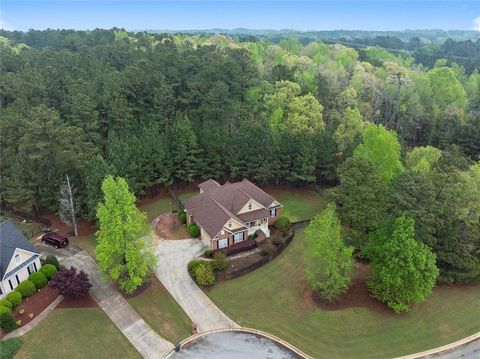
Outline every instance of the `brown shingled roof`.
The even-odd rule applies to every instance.
[[[194,216],[196,220],[213,239],[221,230],[227,221],[232,218],[243,224],[252,220],[268,217],[268,212],[267,208],[276,200],[246,179],[240,182],[232,183],[225,183],[222,187],[215,180],[209,180],[202,183],[199,186],[204,192],[189,199],[184,203],[186,211],[190,214]],[[259,210],[237,215],[238,211],[245,206],[245,205],[251,198],[265,207],[265,209]]]

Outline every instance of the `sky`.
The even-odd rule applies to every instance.
[[[13,30],[44,29],[48,28],[87,29],[120,27],[130,30],[177,30],[221,28],[226,29],[240,28],[261,29],[330,30],[340,29],[352,30],[459,29],[480,31],[480,0],[470,1],[423,1],[419,0],[401,1],[275,1],[232,0],[228,1],[160,1],[130,1],[126,0],[120,1],[46,1],[0,0],[0,27]]]

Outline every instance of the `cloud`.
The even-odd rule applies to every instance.
[[[480,16],[476,17],[473,21],[473,29],[477,31],[480,31]]]

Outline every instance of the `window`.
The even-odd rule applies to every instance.
[[[21,262],[21,258],[19,254],[16,254],[15,257],[16,262],[19,263]]]
[[[252,209],[252,205],[249,201],[248,208],[250,211]]]
[[[36,272],[36,265],[34,261],[32,264],[30,264],[27,268],[29,275],[35,272]]]
[[[230,220],[228,223],[228,227],[231,228],[232,227],[232,223]]]
[[[276,209],[270,209],[270,215],[271,217],[275,217],[276,213]]]
[[[244,237],[243,232],[238,232],[240,233],[235,233],[234,236],[234,243],[237,243],[243,241]]]
[[[218,241],[218,247],[219,249],[223,248],[228,247],[228,239],[222,239]]]

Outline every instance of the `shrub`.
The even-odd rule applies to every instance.
[[[11,302],[6,299],[1,299],[0,302],[0,306],[2,306],[12,309],[13,305]]]
[[[202,263],[196,267],[195,272],[195,278],[197,283],[202,286],[210,286],[214,284],[215,280],[215,275],[212,266],[206,263]]]
[[[192,237],[198,237],[200,234],[200,230],[196,224],[195,223],[191,223],[188,227],[188,231]]]
[[[57,271],[56,267],[52,264],[45,264],[40,268],[40,272],[42,272],[47,278],[49,280],[52,278]]]
[[[211,258],[213,253],[212,250],[208,249],[204,251],[203,255],[208,258]]]
[[[271,237],[272,243],[278,246],[279,245],[282,243],[284,239],[282,235],[279,234],[281,233],[275,232],[274,232]]]
[[[11,332],[12,331],[17,328],[16,320],[15,319],[11,313],[4,313],[0,314],[0,327],[7,333]]]
[[[214,257],[214,264],[215,270],[219,271],[223,271],[227,269],[228,267],[228,262],[226,254],[218,251],[214,254],[213,259]]]
[[[22,300],[22,294],[16,290],[13,291],[7,294],[6,299],[8,301],[12,304],[12,307],[14,307],[20,304]]]
[[[186,212],[182,210],[181,209],[178,213],[178,216],[181,223],[184,224],[186,223]]]
[[[205,262],[201,260],[193,260],[188,263],[188,271],[192,274],[190,275],[195,276],[195,274],[196,268],[201,264]]]
[[[47,255],[45,260],[45,264],[51,264],[55,266],[58,271],[60,269],[60,265],[58,259],[53,255]]]
[[[72,267],[69,269],[64,269],[59,272],[58,271],[52,280],[51,279],[50,285],[56,287],[62,295],[68,297],[77,298],[86,295],[92,286],[89,281],[87,274],[82,270],[77,274],[76,268]]]
[[[3,306],[0,306],[0,315],[4,313],[11,313],[11,308]]]
[[[12,338],[1,342],[1,346],[0,357],[2,359],[13,359],[15,355],[21,347],[23,345],[23,341],[19,338]]]
[[[31,274],[28,279],[35,284],[36,288],[39,289],[44,288],[47,283],[47,279],[44,273],[40,272],[35,272]]]
[[[290,220],[286,217],[279,217],[276,221],[275,219],[274,226],[275,228],[282,232],[286,232],[291,226],[291,224]]]
[[[22,282],[14,289],[17,291],[21,293],[22,297],[29,297],[36,293],[37,289],[35,285],[32,281],[28,280],[26,280]]]

